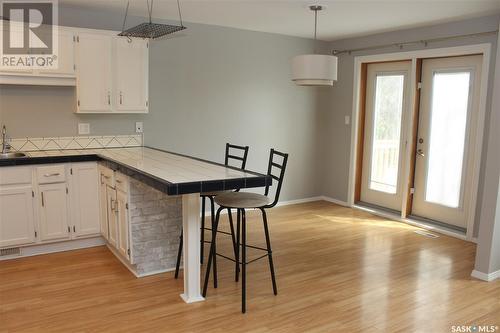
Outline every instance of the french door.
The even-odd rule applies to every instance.
[[[360,198],[362,202],[395,210],[400,212],[403,192],[401,179],[403,158],[405,130],[403,125],[409,106],[409,79],[411,68],[411,61],[367,64],[366,89],[363,154],[363,159]]]
[[[367,64],[365,75],[364,109],[359,141],[361,163],[358,167],[357,188],[357,201],[396,211],[406,208],[403,214],[445,224],[462,229],[466,229],[473,194],[472,175],[477,134],[482,61],[482,55],[472,55],[418,60],[416,76],[421,81],[410,84],[412,61],[404,61]],[[412,87],[416,89],[415,96],[419,97],[419,103],[411,103],[412,96],[411,91]],[[407,133],[409,128],[414,128],[411,137]]]
[[[411,211],[412,215],[437,221],[462,228],[466,228],[466,219],[472,194],[471,183],[471,174],[476,134],[481,76],[482,55],[429,59],[422,60],[422,77],[419,119],[416,152],[413,201]]]

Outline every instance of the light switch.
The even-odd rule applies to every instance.
[[[345,125],[349,125],[350,123],[350,116],[345,116]]]
[[[78,134],[81,135],[86,135],[90,134],[90,124],[88,123],[78,123]]]
[[[137,122],[135,123],[136,127],[136,133],[143,133],[143,122]]]

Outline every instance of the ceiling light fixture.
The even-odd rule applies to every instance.
[[[308,8],[314,12],[315,18],[314,32],[315,50],[315,54],[309,54],[296,56],[291,60],[292,70],[292,79],[297,85],[308,86],[332,86],[334,81],[337,81],[337,56],[317,54],[316,50],[317,38],[317,19],[318,11],[324,10],[324,7],[319,5],[313,5]]]

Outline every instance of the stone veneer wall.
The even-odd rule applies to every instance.
[[[175,268],[177,252],[179,243],[179,238],[182,228],[182,200],[181,196],[169,196],[137,180],[130,178],[130,195],[129,208],[131,233],[131,249],[135,268],[138,275],[142,275],[160,271],[171,270]]]

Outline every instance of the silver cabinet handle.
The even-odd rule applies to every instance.
[[[44,174],[44,177],[47,177],[60,176],[60,173],[51,173],[47,174]]]
[[[122,182],[123,181],[117,179],[115,180],[116,182],[121,184]]]
[[[111,200],[111,210],[114,211],[115,211],[114,204],[115,201],[112,199]]]
[[[108,105],[112,104],[111,103],[111,98],[110,91],[108,91],[108,96],[107,94],[108,101]]]
[[[123,101],[123,94],[121,90],[120,92],[120,105],[122,105]]]
[[[45,193],[41,192],[41,202],[43,208],[44,206],[44,194]]]

